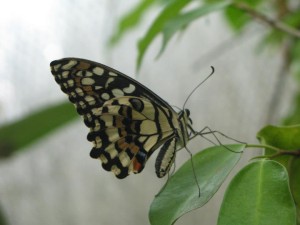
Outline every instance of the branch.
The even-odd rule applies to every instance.
[[[254,10],[254,9],[243,3],[235,3],[237,4],[233,4],[233,6],[248,13],[249,14],[254,18],[255,18],[274,28],[279,30],[296,37],[299,38],[300,38],[300,31],[279,21],[272,19],[263,14],[259,12]]]

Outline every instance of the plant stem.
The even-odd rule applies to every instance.
[[[277,20],[272,19],[261,13],[255,10],[246,4],[242,3],[236,3],[232,5],[232,6],[244,11],[251,15],[253,17],[265,23],[270,26],[283,32],[289,34],[298,38],[300,38],[300,31],[284,23]]]
[[[273,146],[261,144],[246,144],[246,148],[266,148],[274,150],[274,151],[279,152],[282,150]]]

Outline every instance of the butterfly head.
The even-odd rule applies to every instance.
[[[179,114],[179,120],[183,121],[186,126],[191,126],[193,123],[191,118],[190,117],[190,110],[188,109],[183,109]]]

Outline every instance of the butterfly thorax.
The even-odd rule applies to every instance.
[[[181,134],[180,135],[180,147],[184,147],[188,141],[189,139],[189,130],[192,125],[192,121],[190,117],[190,111],[188,109],[184,109],[180,111],[179,114],[178,118],[180,127]]]

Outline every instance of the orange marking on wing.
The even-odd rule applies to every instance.
[[[132,164],[133,162],[133,172],[135,173],[139,172],[142,168],[142,165],[138,162],[136,158],[134,158]]]
[[[85,70],[89,68],[90,66],[90,64],[86,62],[80,61],[80,62],[76,67],[76,69],[81,70]]]
[[[134,154],[135,154],[140,150],[138,146],[134,143],[130,143],[129,147],[131,152]]]
[[[119,148],[123,149],[121,150],[126,150],[129,146],[129,144],[124,140],[126,139],[120,139],[119,141],[118,139],[118,144]]]

